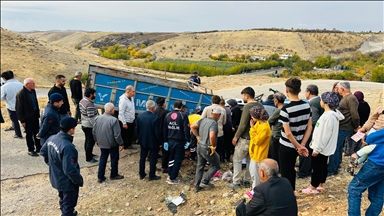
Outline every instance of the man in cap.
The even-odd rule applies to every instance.
[[[80,172],[80,167],[78,163],[78,152],[72,142],[77,122],[73,117],[64,117],[60,122],[61,131],[57,134],[50,137],[43,146],[40,153],[44,158],[45,163],[49,166],[49,174],[52,187],[58,190],[60,199],[59,203],[62,215],[77,215],[77,213],[74,209],[77,204],[79,193],[79,187],[83,187],[83,178]]]
[[[50,89],[48,93],[48,97],[50,97],[51,94],[56,93],[60,93],[63,97],[63,104],[59,111],[60,119],[66,116],[71,116],[70,106],[69,103],[67,93],[65,86],[66,82],[66,79],[64,75],[57,75],[56,78],[56,82],[54,86]]]
[[[198,163],[197,163],[194,189],[196,193],[203,188],[211,188],[215,186],[209,182],[213,176],[220,168],[220,159],[219,155],[215,151],[217,142],[218,126],[217,122],[222,114],[225,115],[223,112],[221,107],[216,106],[212,108],[211,112],[209,117],[200,119],[199,121],[192,124],[191,127],[192,132],[197,138],[197,140],[200,140],[199,144],[197,148]],[[211,166],[203,178],[204,167],[208,161]]]
[[[12,122],[12,126],[9,127],[4,130],[6,131],[15,130],[14,138],[23,138],[22,136],[18,119],[15,106],[16,102],[16,95],[22,88],[23,90],[23,84],[16,79],[12,71],[6,71],[1,74],[1,76],[5,82],[5,84],[1,86],[1,100],[5,100],[6,104],[6,106],[10,119]]]
[[[26,78],[24,81],[24,85],[23,89],[18,92],[16,96],[16,104],[15,106],[18,118],[20,122],[26,131],[26,141],[28,148],[28,154],[32,156],[38,156],[37,152],[40,152],[41,147],[40,140],[36,138],[39,130],[39,122],[40,114],[35,88],[35,81],[31,78]]]
[[[82,98],[83,98],[82,87],[82,81],[81,83],[82,73],[79,71],[78,70],[75,74],[75,78],[70,81],[70,83],[71,97],[73,102],[76,107],[76,110],[74,118],[79,122],[79,121],[81,118],[80,110],[79,107],[79,103]]]
[[[57,134],[60,130],[60,117],[58,112],[63,103],[63,97],[60,93],[55,93],[50,96],[50,100],[49,102],[44,108],[41,119],[41,126],[39,132],[35,137],[40,138],[40,143],[43,145],[48,138],[52,135]]]
[[[199,75],[198,77],[198,72],[196,71],[194,71],[193,74],[189,79],[189,81],[194,82],[192,83],[195,88],[201,84],[201,81]]]
[[[110,154],[111,162],[111,168],[110,179],[113,180],[123,179],[124,176],[118,174],[119,149],[119,145],[122,152],[124,143],[121,136],[121,132],[118,120],[114,115],[115,110],[113,103],[108,103],[104,105],[105,114],[95,117],[95,123],[92,130],[94,139],[100,148],[101,153],[100,158],[98,174],[98,182],[100,183],[106,180],[105,174],[105,170],[108,157]]]

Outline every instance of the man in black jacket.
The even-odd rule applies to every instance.
[[[56,82],[54,86],[50,89],[48,93],[48,97],[50,97],[51,94],[56,93],[60,93],[63,97],[64,98],[63,101],[64,102],[60,109],[59,110],[59,115],[61,120],[63,117],[70,116],[72,115],[70,109],[70,107],[66,90],[66,88],[64,87],[66,83],[66,79],[64,75],[57,75],[56,78]]]
[[[239,216],[261,215],[270,216],[277,216],[281,215],[290,216],[296,216],[298,213],[298,209],[296,199],[289,181],[285,178],[278,177],[279,169],[276,161],[272,159],[267,159],[262,160],[259,164],[258,171],[259,172],[260,180],[262,183],[254,188],[254,193],[252,199],[246,204],[244,203],[245,199],[243,201],[236,209],[236,215]]]
[[[70,83],[71,97],[73,102],[76,107],[76,110],[74,118],[79,122],[79,121],[81,118],[80,110],[79,107],[79,103],[82,98],[83,98],[82,85],[81,79],[82,75],[83,74],[79,71],[78,70],[75,74],[75,78],[70,81]]]
[[[39,124],[40,112],[36,95],[35,87],[35,83],[32,78],[26,78],[24,81],[24,87],[17,93],[16,98],[16,105],[15,105],[17,116],[20,122],[26,131],[26,141],[28,148],[28,154],[32,156],[38,156],[37,152],[40,152],[41,147],[40,140],[35,137],[39,131]]]
[[[169,110],[165,109],[165,98],[163,97],[158,97],[156,100],[157,107],[154,112],[154,113],[160,120],[160,130],[162,133],[163,129],[164,121],[166,114],[170,112]],[[162,151],[162,173],[168,173],[168,168],[169,156],[169,152],[167,151],[162,147],[161,149]],[[163,143],[162,140],[161,143]]]
[[[175,178],[178,176],[180,167],[185,155],[185,149],[189,148],[190,132],[188,117],[185,114],[181,109],[183,105],[181,101],[175,101],[174,105],[174,109],[172,112],[168,113],[164,120],[163,131],[164,149],[169,151],[168,174],[169,176],[167,180],[167,184],[177,184],[180,182]]]

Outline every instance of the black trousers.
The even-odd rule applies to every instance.
[[[37,133],[38,135],[39,129],[39,118],[38,116],[39,114],[36,110],[33,115],[34,118],[33,121],[29,121],[25,122],[26,137],[26,141],[28,149],[29,152],[33,151],[40,152],[41,147],[40,140],[36,138]]]
[[[98,179],[103,179],[101,178],[105,177],[105,171],[108,158],[109,154],[110,156],[111,170],[110,177],[114,177],[118,175],[118,171],[119,151],[119,147],[115,147],[108,149],[100,148],[101,152],[99,163],[98,175]]]
[[[246,216],[246,206],[244,202],[242,203],[240,203],[236,208],[236,216]]]
[[[76,207],[78,199],[79,193],[79,186],[77,185],[75,185],[75,191],[59,191],[60,202],[59,200],[60,207],[62,214],[62,216],[73,216],[74,208]]]
[[[228,161],[230,160],[230,156],[234,153],[233,152],[234,147],[232,143],[233,136],[233,132],[231,130],[229,131],[224,131],[224,150],[225,148],[224,159],[226,159]]]
[[[165,147],[160,148],[162,149],[162,168],[163,170],[167,170],[168,169],[169,155],[169,151],[167,151],[163,148]]]
[[[312,167],[311,163],[312,157],[311,155],[313,151],[309,146],[310,143],[312,139],[312,136],[315,126],[313,126],[312,132],[305,146],[308,149],[309,153],[308,157],[300,156],[299,157],[299,169],[298,176],[302,177],[306,177],[311,175]]]
[[[7,109],[9,116],[12,122],[12,125],[15,131],[15,134],[20,137],[22,136],[19,121],[18,123],[18,119],[17,116],[16,111],[12,111],[8,109]]]
[[[271,158],[277,161],[279,168],[280,166],[279,157],[280,151],[280,147],[281,145],[279,141],[280,137],[272,137],[271,141],[272,143],[272,145],[270,146],[272,150],[271,151]]]
[[[77,121],[82,118],[81,117],[79,106],[79,103],[81,99],[73,98],[72,99],[72,100],[74,104],[76,107],[76,109],[74,117],[76,120]]]
[[[149,178],[151,178],[155,177],[156,168],[157,160],[158,148],[152,149],[141,146],[140,158],[139,169],[139,174],[141,177],[145,176],[145,164],[147,156],[150,162],[150,167]]]
[[[325,156],[321,154],[318,154],[317,157],[312,157],[312,167],[313,171],[311,177],[311,185],[315,187],[318,187],[320,183],[325,183],[328,172],[327,164],[328,158],[328,156]]]
[[[121,121],[119,121],[119,123],[121,131],[122,138],[124,142],[124,149],[125,149],[129,148],[127,147],[132,145],[132,140],[134,136],[135,126],[135,124],[133,123],[127,123],[128,128],[127,129],[123,128],[123,125]]]
[[[295,148],[286,147],[286,146],[280,144],[280,153],[279,157],[280,163],[280,170],[281,176],[286,178],[289,180],[293,190],[295,190],[296,173],[295,168],[296,159],[298,155],[298,154]]]
[[[216,151],[219,155],[221,163],[222,162],[224,162],[225,151],[224,142],[224,135],[222,136],[217,138],[217,146]]]
[[[95,146],[95,141],[92,132],[92,128],[81,127],[85,135],[84,150],[85,148],[86,161],[89,161],[93,159],[93,153],[92,155],[94,144]]]

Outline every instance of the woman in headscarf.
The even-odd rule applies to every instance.
[[[369,104],[365,101],[364,100],[364,94],[360,91],[356,91],[354,94],[358,101],[359,101],[358,112],[360,119],[360,126],[364,125],[364,123],[368,120],[370,113],[370,108]]]

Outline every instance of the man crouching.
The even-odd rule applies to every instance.
[[[195,179],[195,184],[194,189],[196,193],[203,188],[212,188],[215,186],[209,182],[213,176],[220,168],[220,162],[219,155],[215,151],[217,142],[218,126],[217,122],[220,117],[221,113],[221,109],[218,107],[214,107],[211,112],[211,116],[207,118],[203,118],[197,122],[196,122],[191,125],[191,129],[193,133],[197,138],[198,142],[197,151],[198,160]],[[207,172],[203,177],[204,168],[207,162],[208,161],[211,166]]]

